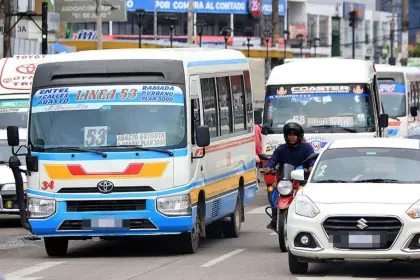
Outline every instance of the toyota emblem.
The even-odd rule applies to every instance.
[[[111,193],[114,187],[114,184],[112,182],[108,181],[100,181],[97,185],[98,190],[102,193]]]

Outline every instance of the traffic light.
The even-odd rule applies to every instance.
[[[348,25],[354,28],[357,20],[357,14],[355,10],[352,10],[354,11],[351,11],[348,13],[349,17],[350,24]]]

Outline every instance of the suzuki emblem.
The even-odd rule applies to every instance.
[[[362,218],[358,220],[357,223],[357,227],[362,230],[366,228],[367,227],[368,227],[367,221],[363,218]]]
[[[114,188],[114,184],[112,182],[108,181],[100,181],[97,185],[99,192],[104,193],[108,193],[112,192],[113,188]]]

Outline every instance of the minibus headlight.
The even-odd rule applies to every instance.
[[[28,206],[29,218],[47,218],[51,216],[55,213],[56,207],[56,201],[51,199],[48,199],[31,197],[29,198],[28,199]]]
[[[191,215],[192,212],[191,207],[191,199],[189,194],[185,194],[183,195],[177,195],[173,196],[161,197],[156,200],[157,211],[158,211],[164,215],[171,216],[187,216]]]

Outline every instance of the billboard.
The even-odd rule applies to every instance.
[[[236,14],[250,14],[249,10],[250,0],[194,0],[194,12],[199,13]],[[155,12],[154,2],[156,2],[156,8],[157,12],[185,13],[188,12],[188,0],[127,0],[127,11],[134,11],[137,9],[144,9],[148,12]],[[260,0],[262,8],[262,13],[265,15],[272,13],[272,0]],[[286,16],[287,6],[287,0],[279,0],[279,16]]]
[[[96,0],[56,0],[55,2],[56,12],[60,13],[60,18],[62,22],[77,23],[92,22],[96,21]],[[109,0],[102,2],[102,7],[101,11],[102,21],[106,22],[113,21],[127,21],[126,8],[126,0]]]

